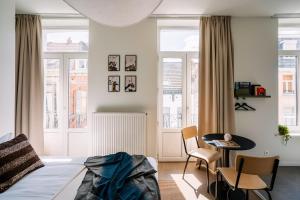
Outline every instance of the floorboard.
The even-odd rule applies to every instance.
[[[201,167],[200,171],[196,166],[195,162],[190,162],[186,171],[185,180],[182,179],[182,174],[184,167],[184,163],[158,163],[158,173],[159,183],[161,194],[162,200],[197,200],[195,199],[202,200],[211,200],[214,198],[209,194],[207,193],[206,188],[207,190],[206,177],[206,169]],[[249,200],[261,200],[254,193],[250,193],[250,197]],[[211,174],[210,179],[211,181],[215,180],[215,177]]]

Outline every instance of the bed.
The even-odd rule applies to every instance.
[[[40,157],[45,166],[34,171],[24,176],[24,177],[2,193],[0,193],[0,200],[5,200],[9,199],[18,200],[68,200],[74,199],[77,193],[77,190],[80,186],[88,170],[84,164],[88,157],[55,157]],[[5,134],[0,136],[0,144],[8,141],[15,137],[13,134]],[[157,160],[151,157],[147,157],[147,159],[153,168],[157,171]],[[155,175],[156,180],[158,178],[157,173]]]
[[[0,200],[14,199],[15,200],[55,200],[63,200],[74,199],[76,195],[78,187],[79,187],[84,177],[87,170],[83,164],[86,159],[87,158],[56,157],[40,157],[46,166],[34,171],[27,175],[6,191],[0,194]],[[153,167],[157,170],[157,162],[153,157],[148,157],[148,160]],[[157,172],[156,177],[157,179]]]

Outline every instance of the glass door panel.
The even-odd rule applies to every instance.
[[[162,61],[162,119],[162,129],[177,129],[182,127],[183,113],[182,114],[183,108],[183,58],[163,58]]]
[[[298,124],[297,114],[298,110],[297,105],[297,71],[298,57],[296,56],[279,56],[278,65],[279,66],[278,73],[278,78],[279,82],[278,83],[279,93],[278,91],[279,99],[279,123],[284,125],[291,126],[297,126]]]
[[[87,102],[88,80],[88,70],[87,59],[69,59],[68,64],[68,95],[69,93],[68,102],[68,128],[75,129],[73,128],[78,128],[82,129],[87,128]]]
[[[187,95],[188,101],[187,125],[194,125],[198,126],[198,94],[199,82],[198,68],[199,60],[197,55],[193,55],[189,56],[188,54],[187,65],[188,63],[188,79],[187,77],[188,85],[188,94],[190,94],[191,95]]]
[[[59,101],[60,79],[60,59],[44,59],[44,71],[45,75],[44,82],[44,127],[46,130],[53,129],[58,129],[59,127],[59,106],[58,99]]]

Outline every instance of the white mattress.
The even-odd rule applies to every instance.
[[[45,164],[45,166],[29,174],[22,179],[3,193],[0,194],[0,200],[6,200],[10,199],[15,200],[49,200],[53,199],[58,200],[70,200],[74,198],[87,170],[83,164],[86,158],[78,158],[56,157],[46,157],[42,159]],[[157,163],[154,158],[148,157],[148,159],[152,166],[157,170]]]

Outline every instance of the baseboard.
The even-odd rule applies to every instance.
[[[299,160],[293,161],[288,161],[280,160],[280,161],[279,165],[282,166],[300,166],[300,161]]]

